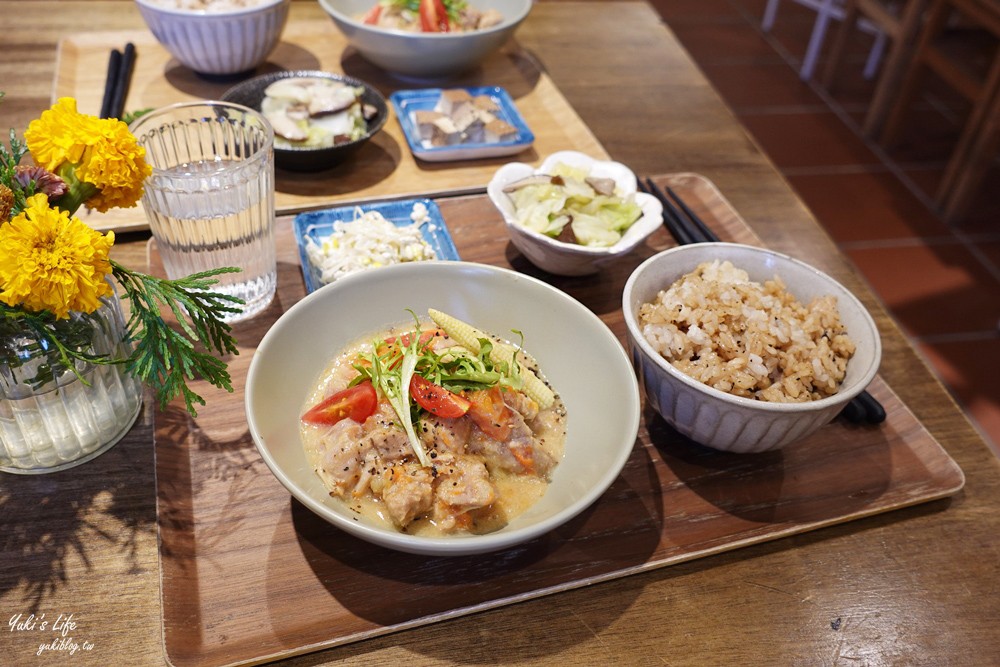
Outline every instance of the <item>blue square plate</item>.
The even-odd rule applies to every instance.
[[[306,212],[296,215],[294,222],[294,231],[307,293],[311,293],[322,286],[319,269],[310,262],[306,249],[307,238],[319,244],[333,233],[333,224],[338,221],[352,221],[357,217],[356,210],[360,208],[362,212],[377,211],[385,218],[399,227],[413,224],[410,216],[415,204],[421,203],[426,207],[428,218],[421,227],[422,236],[432,248],[439,260],[451,260],[456,261],[460,258],[436,203],[429,199],[412,199],[406,200],[347,206],[338,208]]]
[[[497,143],[467,143],[436,147],[426,144],[421,140],[418,129],[413,120],[413,112],[423,110],[433,110],[443,90],[438,88],[398,91],[390,95],[390,101],[398,118],[411,151],[418,159],[433,162],[489,158],[516,154],[530,147],[534,141],[534,136],[519,113],[511,97],[503,87],[492,86],[463,88],[472,96],[489,95],[500,109],[496,116],[515,128],[517,133],[514,139]]]

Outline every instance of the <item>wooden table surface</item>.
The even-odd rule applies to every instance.
[[[537,4],[516,38],[535,57],[609,153],[641,174],[693,171],[710,178],[768,246],[791,253],[833,274],[862,298],[880,324],[884,348],[881,375],[965,471],[966,488],[955,497],[579,589],[291,659],[289,665],[531,664],[590,665],[612,662],[633,665],[988,665],[1000,662],[1000,464],[783,179],[755,145],[651,8],[643,3],[547,2]],[[151,410],[147,408],[128,436],[108,453],[72,471],[35,477],[0,475],[0,613],[9,626],[0,633],[0,664],[163,665]],[[142,21],[131,1],[0,2],[4,55],[0,60],[0,126],[22,128],[49,104],[59,38],[77,30],[141,29]],[[147,238],[123,234],[113,250],[121,262],[143,265]],[[301,1],[293,7],[294,18],[327,21],[314,2]],[[63,644],[39,650],[60,636]]]

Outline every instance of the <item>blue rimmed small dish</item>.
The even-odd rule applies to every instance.
[[[399,228],[413,224],[411,216],[417,204],[422,204],[426,209],[427,220],[421,225],[421,235],[433,250],[438,260],[456,261],[460,258],[436,202],[429,199],[411,199],[406,200],[354,205],[300,213],[294,218],[294,231],[307,293],[313,292],[324,284],[321,280],[319,268],[310,261],[306,247],[309,239],[319,245],[334,232],[334,222],[350,222],[358,217],[358,208],[363,214],[374,210]]]
[[[423,140],[414,117],[415,111],[433,111],[445,89],[437,88],[398,91],[390,95],[390,100],[411,151],[418,159],[430,162],[436,162],[490,158],[514,155],[531,147],[535,137],[519,112],[512,98],[504,88],[496,86],[462,88],[472,97],[484,95],[492,99],[497,108],[494,116],[515,128],[516,134],[511,138],[496,142],[458,143],[442,146],[434,146],[428,141]]]

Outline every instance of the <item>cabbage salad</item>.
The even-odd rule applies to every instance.
[[[504,189],[514,205],[516,222],[529,229],[562,241],[593,247],[610,247],[619,241],[626,230],[642,216],[641,207],[637,204],[633,193],[622,194],[613,179],[592,176],[589,170],[557,162],[549,174],[534,175],[510,184]]]

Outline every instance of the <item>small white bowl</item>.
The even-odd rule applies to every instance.
[[[412,553],[447,556],[482,553],[507,548],[550,532],[592,505],[617,478],[636,442],[640,417],[639,387],[625,350],[607,326],[583,304],[544,282],[510,270],[467,262],[414,262],[352,274],[311,293],[284,313],[263,337],[251,361],[246,382],[245,406],[250,432],[263,459],[277,479],[305,506],[346,533],[385,547]],[[567,407],[567,436],[565,452],[542,499],[503,528],[490,534],[434,538],[417,536],[366,523],[330,495],[308,463],[299,434],[299,415],[321,368],[344,346],[364,335],[410,319],[407,308],[424,315],[430,306],[451,313],[482,329],[501,335],[515,328],[523,332],[523,342]]]
[[[556,275],[579,276],[596,273],[606,264],[632,251],[662,225],[663,206],[654,196],[637,191],[637,181],[633,172],[622,163],[596,159],[577,151],[561,151],[549,155],[537,169],[525,163],[507,163],[496,172],[487,187],[488,196],[503,216],[512,244],[536,266]],[[503,189],[509,184],[535,174],[548,174],[557,163],[588,169],[593,176],[613,178],[622,193],[635,193],[635,199],[644,214],[629,228],[618,242],[607,248],[596,248],[563,242],[524,227],[517,223],[513,203]]]
[[[702,243],[676,247],[654,255],[637,267],[626,283],[622,304],[632,360],[645,391],[647,402],[675,429],[695,442],[720,450],[741,453],[759,452],[781,448],[806,437],[834,419],[849,401],[863,391],[875,376],[880,363],[881,343],[877,326],[866,309],[854,295],[831,277],[800,261],[780,253],[761,248],[731,243]],[[803,304],[820,295],[835,295],[841,320],[857,349],[848,363],[846,376],[837,394],[822,399],[803,403],[781,403],[760,401],[728,394],[700,382],[674,367],[643,336],[639,316],[640,305],[655,301],[658,294],[704,261],[726,260],[748,273],[751,280],[761,282],[780,275],[789,291]]]
[[[418,79],[433,79],[447,77],[471,69],[507,42],[532,8],[534,0],[476,0],[471,4],[478,10],[496,9],[505,18],[501,23],[488,29],[465,32],[427,33],[390,30],[363,23],[360,19],[378,0],[318,0],[321,6],[353,47],[366,59],[391,73]]]
[[[286,23],[291,0],[266,0],[260,4],[238,9],[223,11],[196,11],[172,8],[151,0],[135,0],[147,25],[158,41],[180,62],[197,73],[212,76],[225,76],[249,73],[264,62],[278,44]]]

